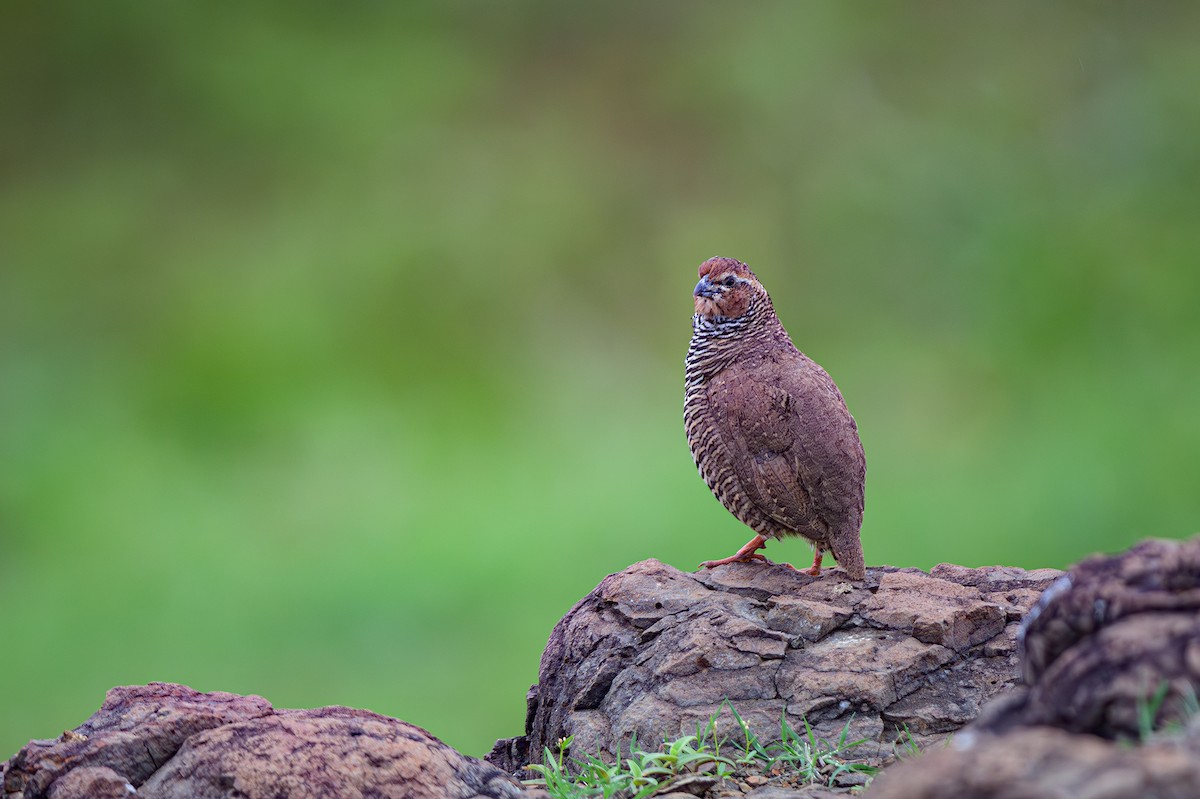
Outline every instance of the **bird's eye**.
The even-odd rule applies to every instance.
[[[731,287],[736,284],[736,279],[732,276],[727,276],[721,283],[726,286]]]

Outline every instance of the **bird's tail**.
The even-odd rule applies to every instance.
[[[834,558],[850,579],[860,581],[865,579],[865,562],[861,542],[856,534],[852,536],[847,536],[850,540],[839,541],[832,551]]]

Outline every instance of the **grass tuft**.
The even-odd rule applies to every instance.
[[[921,750],[916,740],[907,724],[903,724],[900,733],[893,745],[893,753],[898,760],[912,759],[921,754]],[[947,738],[945,743],[948,743],[951,738]]]
[[[845,774],[860,774],[871,778],[879,771],[875,766],[852,760],[852,752],[868,739],[849,740],[850,722],[845,725],[834,743],[818,737],[805,718],[802,733],[781,716],[779,741],[764,744],[728,700],[695,734],[664,742],[653,752],[638,748],[636,736],[631,740],[628,757],[618,756],[612,764],[597,755],[586,754],[580,758],[568,757],[573,737],[559,739],[555,751],[545,748],[542,763],[528,766],[542,776],[525,784],[543,787],[554,799],[584,799],[591,796],[606,799],[642,799],[670,789],[686,777],[703,774],[718,781],[755,774],[786,777],[793,783],[834,785]],[[729,708],[739,732],[733,740],[716,735],[716,722],[724,706]]]
[[[1200,715],[1200,700],[1192,684],[1185,684],[1179,692],[1180,702],[1177,714],[1162,719],[1163,709],[1172,687],[1170,682],[1162,680],[1154,692],[1144,699],[1139,699],[1136,706],[1139,742],[1146,743],[1164,735],[1168,736],[1177,734],[1193,719]]]

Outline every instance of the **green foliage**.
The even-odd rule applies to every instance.
[[[733,741],[715,734],[720,708],[696,734],[663,743],[658,751],[648,752],[637,747],[636,735],[630,744],[628,757],[618,757],[611,763],[596,755],[587,754],[580,758],[567,758],[573,737],[561,738],[554,753],[548,747],[543,754],[543,763],[528,766],[543,776],[528,783],[544,787],[556,799],[582,799],[589,797],[640,799],[671,788],[673,781],[688,775],[702,773],[720,780],[752,773],[785,774],[792,780],[804,783],[832,785],[844,773],[877,774],[877,767],[848,759],[855,749],[867,740],[849,740],[849,721],[833,743],[818,738],[805,719],[803,735],[796,731],[783,716],[780,723],[780,740],[763,744],[730,702],[722,704],[732,715],[741,735]]]
[[[920,748],[909,728],[907,724],[903,724],[899,735],[894,745],[894,750],[895,754],[898,759],[911,759],[921,754]],[[949,736],[946,741],[947,745],[951,739]]]
[[[684,568],[730,552],[748,536],[697,478],[681,427],[682,378],[696,265],[717,253],[746,259],[764,280],[797,344],[832,371],[858,420],[869,459],[864,547],[868,563],[1056,566],[1148,536],[1185,536],[1199,527],[1197,371],[1200,139],[1200,4],[924,4],[611,2],[230,4],[65,1],[0,5],[0,616],[10,623],[0,663],[0,757],[82,721],[112,685],[161,680],[266,696],[279,707],[354,704],[417,722],[472,755],[518,730],[548,630],[602,576],[650,556]],[[802,542],[779,542],[767,555],[802,561]]]
[[[698,741],[695,736],[685,736],[674,741],[664,743],[659,752],[648,752],[638,748],[635,740],[631,742],[629,758],[618,757],[611,765],[598,756],[589,755],[567,762],[566,753],[572,742],[572,736],[559,740],[557,750],[554,754],[547,748],[544,753],[544,763],[530,765],[530,769],[543,775],[541,779],[531,780],[529,784],[544,787],[556,799],[580,799],[597,796],[605,798],[642,799],[667,788],[672,780],[682,775],[696,773],[702,769],[720,779],[733,773],[734,764],[709,748],[710,741]]]
[[[854,763],[845,759],[850,752],[865,743],[867,739],[849,740],[850,721],[843,728],[836,742],[830,742],[817,738],[807,720],[803,718],[804,734],[800,734],[789,724],[785,714],[780,721],[780,740],[764,745],[729,701],[725,703],[742,734],[743,755],[736,761],[740,764],[762,763],[766,770],[781,764],[807,782],[832,784],[839,775],[850,772],[874,775],[878,769],[864,763]]]
[[[1161,736],[1169,736],[1175,734],[1200,714],[1200,701],[1193,686],[1188,683],[1177,691],[1178,701],[1178,711],[1171,714],[1164,713],[1168,698],[1172,693],[1172,687],[1170,682],[1163,680],[1151,694],[1139,700],[1136,707],[1138,728],[1138,740],[1143,743],[1149,742]]]

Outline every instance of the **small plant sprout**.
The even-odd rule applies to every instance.
[[[1163,679],[1152,694],[1137,701],[1136,712],[1138,731],[1138,740],[1144,743],[1149,741],[1159,734],[1172,734],[1177,732],[1200,714],[1200,703],[1195,688],[1189,683],[1185,683],[1177,692],[1179,699],[1178,711],[1170,718],[1160,718],[1172,687],[1170,682]]]
[[[742,745],[743,755],[736,761],[739,765],[750,764],[757,760],[770,761],[771,757],[761,743],[756,735],[729,701],[725,700],[724,704],[730,711],[742,734]]]
[[[919,755],[921,751],[912,733],[907,724],[903,724],[893,745],[893,751],[898,759],[910,759]]]

